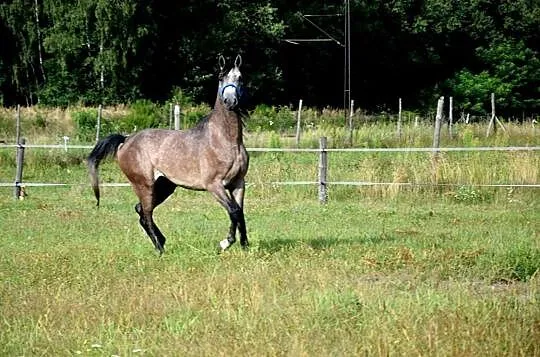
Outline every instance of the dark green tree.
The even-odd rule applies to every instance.
[[[343,16],[303,17],[307,14],[343,15],[344,1],[226,0],[189,0],[178,2],[150,0],[5,0],[0,6],[0,39],[2,46],[0,57],[0,86],[3,102],[8,105],[16,103],[58,105],[132,102],[139,99],[158,101],[170,100],[174,92],[189,96],[192,100],[211,102],[215,99],[217,58],[221,53],[231,60],[239,53],[244,57],[245,80],[251,104],[291,104],[303,97],[307,105],[341,107],[343,103],[344,39]],[[359,107],[370,110],[394,109],[398,97],[403,97],[408,108],[432,108],[438,95],[455,96],[455,106],[478,112],[488,109],[489,92],[496,93],[500,111],[507,113],[537,112],[539,108],[538,50],[540,45],[540,4],[535,0],[385,0],[379,1],[351,0],[351,29],[352,97]],[[283,40],[287,38],[328,38],[329,34],[336,41],[292,44]],[[328,33],[323,34],[311,21]]]
[[[513,43],[506,41],[486,47],[477,48],[477,57],[486,64],[480,72],[473,72],[468,69],[462,69],[446,83],[448,87],[456,97],[457,101],[463,110],[481,113],[490,112],[490,94],[495,93],[498,111],[503,113],[514,114],[518,108],[524,111],[536,111],[540,109],[540,60],[536,52],[528,48],[521,42]]]
[[[46,1],[46,9],[50,24],[45,35],[44,43],[49,56],[46,62],[46,66],[51,75],[41,92],[44,101],[52,105],[66,105],[73,102],[92,103],[112,103],[132,100],[140,96],[138,81],[141,69],[137,61],[142,40],[151,32],[149,25],[143,21],[137,21],[142,17],[148,19],[147,12],[148,8],[142,6],[142,2],[94,0],[83,0],[67,2]]]
[[[171,88],[181,87],[186,94],[196,99],[211,102],[215,99],[217,64],[217,58],[221,53],[232,62],[237,53],[243,56],[247,83],[252,100],[275,100],[283,87],[279,60],[276,56],[279,48],[279,42],[284,30],[283,21],[279,19],[276,9],[270,5],[268,1],[205,1],[169,2],[154,2],[153,7],[153,16],[160,41],[148,44],[146,65],[142,80],[143,95],[165,100],[170,94]]]
[[[10,74],[6,75],[11,78],[12,90],[15,101],[23,101],[28,105],[36,104],[39,100],[37,96],[37,92],[40,84],[43,80],[43,73],[40,73],[40,69],[38,49],[38,32],[35,19],[35,2],[28,0],[14,0],[0,4],[0,17],[8,30],[3,38],[2,52],[3,62],[6,67],[5,70]]]

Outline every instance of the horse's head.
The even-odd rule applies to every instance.
[[[224,56],[220,56],[219,60],[220,72],[221,70],[218,91],[218,95],[221,100],[228,110],[232,110],[236,108],[240,100],[242,92],[242,75],[240,71],[240,67],[242,63],[242,58],[238,54],[234,63],[234,67],[226,75],[224,71],[225,61]]]

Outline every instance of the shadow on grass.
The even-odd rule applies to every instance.
[[[396,237],[382,233],[377,235],[365,235],[354,238],[326,237],[320,237],[308,239],[291,239],[281,238],[270,240],[263,240],[258,243],[258,250],[262,252],[270,254],[286,250],[290,250],[301,247],[308,247],[314,250],[321,251],[336,247],[346,247],[362,245],[368,246],[388,243],[396,240]]]

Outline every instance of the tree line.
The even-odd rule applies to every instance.
[[[226,0],[217,1],[205,0],[168,1],[148,0],[8,0],[0,3],[0,104],[64,106],[126,103],[142,98],[163,102],[180,93],[191,100],[213,102],[216,89],[217,58],[221,53],[232,60],[238,52],[242,55],[249,104],[289,105],[301,98],[311,106],[343,106],[344,60],[344,1]],[[465,112],[482,113],[489,111],[490,92],[496,94],[498,112],[510,115],[534,114],[540,110],[540,2],[536,0],[350,0],[351,54],[351,90],[357,107],[377,111],[389,110],[400,96],[410,108],[431,108],[439,95],[453,96],[457,107]],[[286,39],[330,39],[330,41],[304,42]]]

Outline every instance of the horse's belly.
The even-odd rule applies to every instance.
[[[171,181],[177,185],[182,187],[184,188],[196,190],[203,190],[205,189],[201,182],[191,181],[178,179],[176,178],[170,178]]]
[[[205,188],[204,187],[200,181],[183,178],[178,178],[172,175],[167,175],[157,169],[154,169],[154,180],[158,180],[157,179],[162,176],[165,177],[178,186],[180,186],[184,188],[198,190],[202,190]]]

